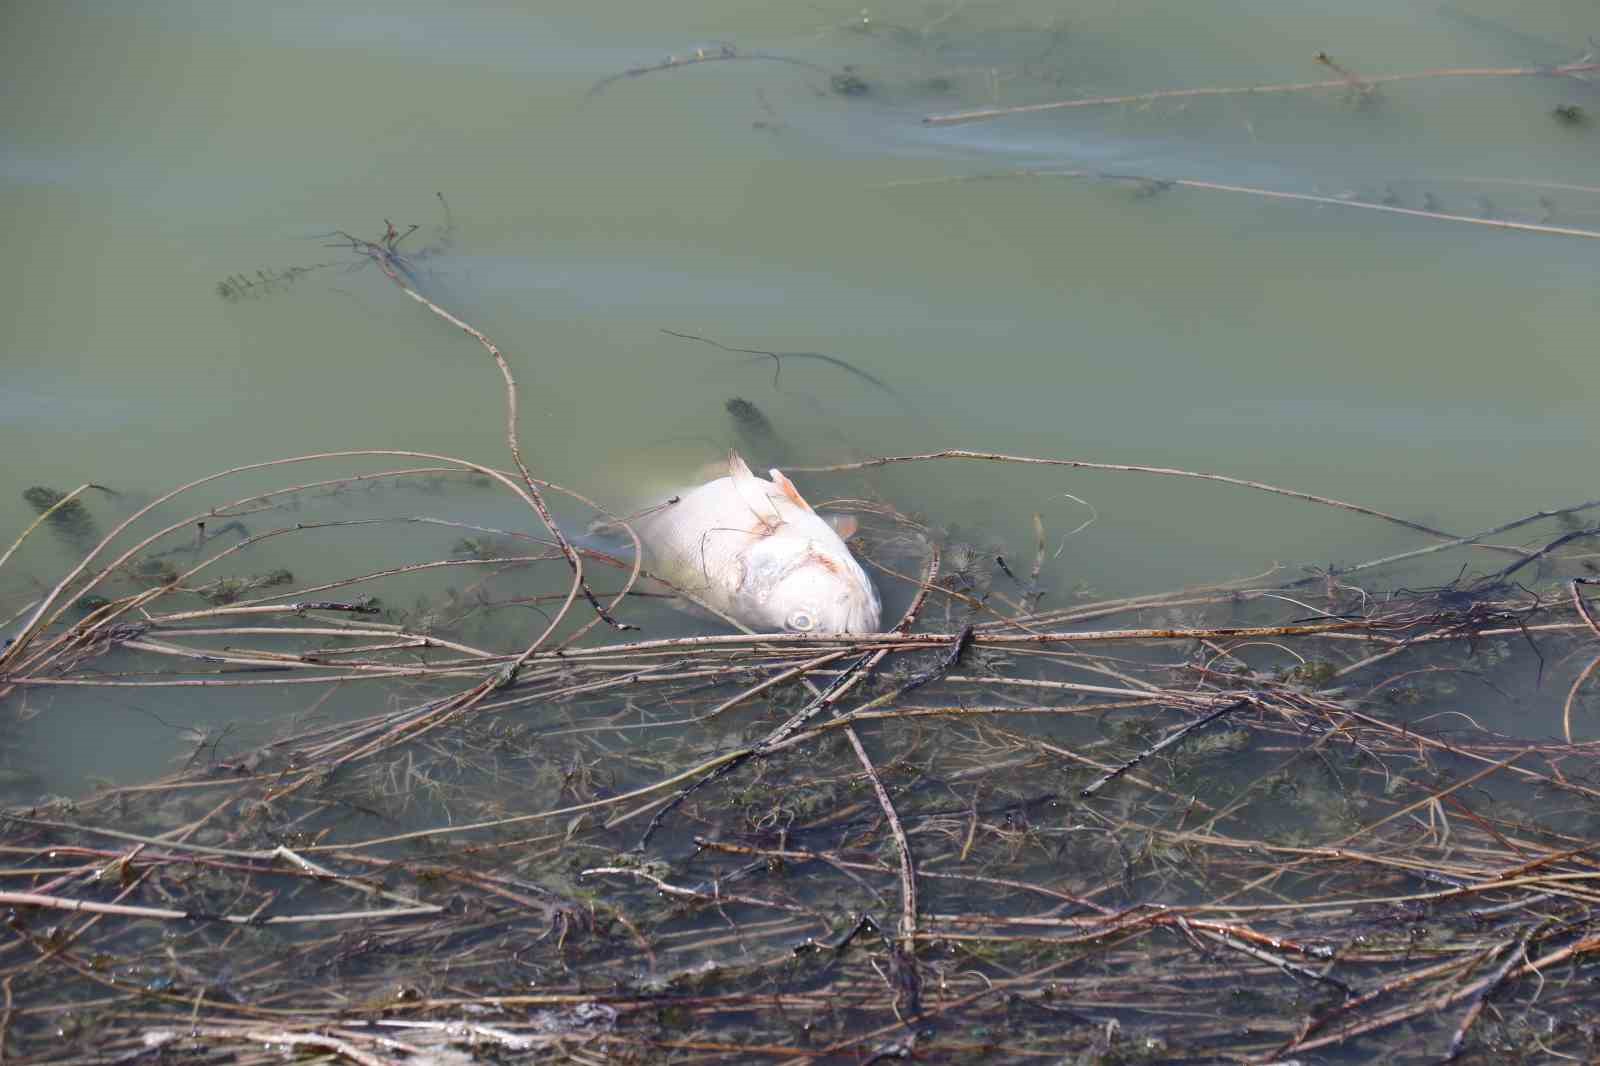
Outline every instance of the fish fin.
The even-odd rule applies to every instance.
[[[782,524],[782,516],[767,492],[766,485],[755,475],[737,452],[730,452],[728,464],[731,482],[743,502],[769,532]]]
[[[842,540],[847,540],[855,535],[859,529],[859,524],[855,516],[838,514],[840,515],[829,515],[826,519]]]
[[[777,469],[773,467],[769,472],[773,481],[788,500],[807,512],[814,512],[810,504],[806,501],[792,481]]]

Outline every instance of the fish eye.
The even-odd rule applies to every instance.
[[[802,633],[811,631],[817,624],[816,616],[811,612],[804,609],[799,609],[792,612],[786,620],[786,626],[791,630]]]

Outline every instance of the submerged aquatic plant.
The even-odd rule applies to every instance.
[[[1560,124],[1573,127],[1588,125],[1589,117],[1584,107],[1574,104],[1563,104],[1553,108],[1550,113]]]
[[[236,273],[227,276],[216,284],[217,295],[226,302],[232,303],[249,298],[258,298],[284,290],[305,276],[325,267],[335,265],[330,263],[320,263],[307,266],[292,266],[281,269],[257,269],[252,274]]]

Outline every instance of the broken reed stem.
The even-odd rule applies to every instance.
[[[41,908],[71,912],[143,918],[171,921],[212,922],[239,925],[262,926],[367,920],[440,914],[445,908],[429,904],[373,910],[317,914],[283,915],[269,917],[217,914],[77,900],[32,893],[0,891],[0,905]]]
[[[1040,458],[958,449],[950,449],[936,452],[882,457],[835,465],[791,468],[795,473],[832,473],[870,469],[896,463],[915,463],[954,459],[1059,467],[1075,469],[1141,473],[1222,483],[1315,503],[1369,516],[1443,540],[1459,540],[1455,535],[1368,507],[1318,495],[1280,487],[1261,482],[1224,475],[1171,468],[1126,464],[1116,464],[1068,459]]]
[[[245,1042],[253,1046],[327,1052],[361,1066],[400,1066],[401,1060],[379,1055],[360,1048],[351,1040],[329,1034],[260,1027],[238,1028],[206,1025],[192,1026],[186,1030],[148,1030],[144,1037],[142,1049],[134,1053],[135,1057],[143,1057],[146,1052],[154,1049],[158,1054],[169,1045],[206,1038]],[[408,1061],[414,1056],[406,1055]]]
[[[1600,667],[1600,655],[1595,655],[1580,672],[1573,682],[1563,703],[1562,719],[1563,737],[1570,744],[1574,743],[1572,732],[1572,713],[1580,691],[1585,683]]]
[[[76,599],[92,591],[149,546],[166,536],[275,494],[255,494],[186,517],[163,528],[134,544],[74,591],[72,599],[62,602],[65,592],[121,534],[156,509],[183,494],[225,478],[283,466],[347,458],[395,457],[421,458],[444,463],[498,480],[517,493],[516,483],[499,471],[460,459],[426,453],[371,449],[309,454],[233,467],[180,485],[135,511],[110,531],[42,599],[10,646],[0,653],[0,685],[4,685],[12,672],[26,670],[72,640],[91,637],[119,616],[173,590],[170,586],[158,586],[98,609],[19,665],[18,661],[29,654],[34,636],[58,623]],[[186,577],[202,568],[194,567]]]
[[[676,70],[702,63],[730,61],[766,61],[796,66],[812,72],[827,75],[833,73],[828,68],[797,58],[776,54],[740,51],[730,44],[723,43],[714,48],[698,48],[692,53],[682,56],[673,55],[657,63],[627,69],[595,81],[585,95],[585,103],[611,85],[629,78],[635,78],[663,71]]]
[[[896,808],[853,724],[849,724],[856,711],[841,716],[847,720],[843,726],[845,736],[870,782],[895,844],[898,857],[901,906],[897,937],[892,947],[890,969],[896,992],[896,1013],[908,1022],[922,1014],[921,989],[914,952],[914,943],[918,930],[918,911],[917,872],[913,852]],[[903,635],[912,629],[926,602],[927,592],[938,575],[941,555],[937,546],[929,541],[923,578],[895,630]],[[932,673],[947,673],[973,638],[973,628],[969,623],[952,641],[951,651]],[[866,676],[888,655],[888,648],[876,653],[862,677]],[[903,687],[902,691],[909,691],[924,682],[916,681]]]
[[[1472,216],[1343,197],[1301,193],[1193,179],[1098,171],[1027,169],[998,175],[986,174],[949,178],[891,182],[883,187],[902,187],[953,183],[1007,177],[1056,177],[1137,182],[1150,188],[1163,189],[1176,187],[1251,195],[1264,198],[1373,211],[1422,219],[1544,235],[1588,239],[1600,238],[1600,230]]]
[[[1525,958],[1527,949],[1537,931],[1531,929],[1506,946],[1507,956],[1504,962],[1497,968],[1472,1001],[1453,1036],[1447,1053],[1443,1060],[1446,1064],[1459,1058],[1464,1048],[1469,1031],[1496,990],[1501,986],[1512,969]]]
[[[1169,735],[1108,772],[1080,791],[1078,796],[1084,799],[1091,798],[1105,786],[1134,768],[1147,759],[1180,742],[1191,733],[1232,712],[1251,703],[1251,699],[1241,699],[1225,705],[1173,731]]]
[[[917,930],[917,900],[915,866],[910,846],[900,819],[876,769],[853,725],[844,725],[843,732],[872,787],[876,798],[884,814],[899,857],[901,892],[901,915],[898,935],[902,942],[908,942],[915,937]]]
[[[1570,688],[1563,705],[1562,720],[1564,737],[1569,744],[1573,743],[1571,722],[1572,712],[1581,688],[1587,680],[1600,666],[1600,654],[1597,654],[1580,672]],[[1575,610],[1596,637],[1600,637],[1600,625],[1591,612],[1588,604],[1581,595],[1581,586],[1600,584],[1600,579],[1574,578],[1569,583],[1570,598]]]
[[[568,596],[541,634],[528,647],[523,656],[531,655],[559,626],[580,591],[600,618],[619,632],[638,628],[618,621],[610,614],[637,580],[642,551],[637,534],[629,524],[607,511],[600,510],[610,521],[626,530],[635,545],[635,564],[628,581],[609,606],[602,606],[584,578],[581,558],[556,523],[531,472],[523,459],[518,426],[518,397],[516,381],[507,361],[497,346],[483,333],[413,289],[394,267],[395,253],[391,245],[381,245],[344,235],[354,247],[376,262],[388,278],[408,296],[438,317],[476,340],[493,359],[503,379],[506,397],[506,437],[509,449],[522,480],[522,490],[518,491],[536,512],[566,558],[574,576]],[[593,624],[591,620],[569,637],[567,643],[579,639]],[[510,668],[514,672],[520,660]]]
[[[1559,236],[1592,239],[1600,238],[1600,231],[1455,214],[1313,194],[1300,193],[1182,178],[1166,179],[1085,171],[1081,172],[1058,172],[1057,176],[1148,181],[1159,186],[1170,186],[1200,190],[1239,193],[1271,199],[1337,206],[1432,220],[1480,226],[1495,229]]]
[[[1243,95],[1261,95],[1351,88],[1351,78],[1347,76],[1338,79],[1241,87],[1165,90],[1131,95],[1105,96],[974,110],[925,116],[924,125],[943,126],[990,120],[1006,116],[1121,104],[1140,104],[1166,100]],[[1489,68],[1447,68],[1358,79],[1360,84],[1368,91],[1374,86],[1419,80],[1449,78],[1573,77],[1600,71],[1600,63],[1584,61],[1551,67]]]

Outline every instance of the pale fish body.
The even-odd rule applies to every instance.
[[[756,476],[736,452],[729,459],[727,475],[678,493],[678,501],[630,522],[644,545],[644,567],[702,603],[758,632],[792,632],[816,634],[868,634],[881,629],[881,603],[873,585],[834,527],[817,515],[788,478],[772,469],[772,481]]]

